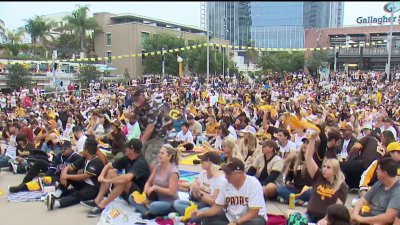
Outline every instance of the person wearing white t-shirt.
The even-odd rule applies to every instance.
[[[218,225],[222,224],[235,225],[243,224],[250,225],[265,225],[267,220],[265,202],[262,186],[256,177],[246,175],[244,171],[244,164],[240,159],[234,158],[232,161],[222,168],[226,175],[226,179],[223,183],[223,187],[220,191],[214,205],[209,209],[202,211],[194,211],[192,216],[202,218],[202,225]]]
[[[217,197],[221,189],[225,178],[221,172],[219,168],[220,158],[219,154],[214,151],[210,151],[206,153],[198,156],[200,158],[203,171],[197,176],[194,182],[188,182],[180,184],[179,183],[180,189],[189,189],[190,193],[190,198],[188,199],[198,206],[198,210],[199,209],[203,211],[210,208],[211,206],[215,204],[215,200]],[[174,203],[174,208],[180,215],[184,215],[185,209],[191,205],[190,201],[182,200],[176,200]],[[192,218],[187,222],[194,222],[199,223],[201,218]]]
[[[185,122],[181,124],[181,130],[177,135],[174,142],[172,144],[173,147],[177,147],[179,145],[183,146],[187,150],[192,150],[194,147],[194,139],[192,134],[190,130],[189,129],[189,124],[186,122]]]
[[[279,149],[282,158],[287,158],[289,154],[289,153],[297,151],[296,145],[294,142],[290,141],[290,135],[288,131],[284,129],[279,129],[277,133],[277,143],[280,150]]]
[[[75,147],[75,149],[73,148],[74,151],[78,153],[82,152],[84,149],[84,145],[87,138],[88,137],[84,134],[83,129],[81,126],[74,126],[72,129],[73,134],[75,138],[77,141]]]

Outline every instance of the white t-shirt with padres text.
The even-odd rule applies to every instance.
[[[224,205],[226,208],[225,214],[229,221],[232,222],[236,221],[242,216],[248,212],[249,208],[259,208],[258,215],[263,216],[267,222],[265,202],[262,186],[259,181],[255,177],[246,175],[246,180],[242,186],[239,190],[235,188],[232,184],[225,180],[217,198],[214,202],[219,205]]]

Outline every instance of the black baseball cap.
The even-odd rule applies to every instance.
[[[198,158],[203,161],[209,161],[213,163],[214,164],[219,165],[220,161],[220,157],[219,154],[213,151],[210,151],[202,155],[198,155]]]
[[[142,142],[138,139],[131,139],[131,140],[125,143],[125,148],[132,149],[136,152],[141,152],[142,146]]]
[[[62,149],[70,148],[72,146],[70,141],[64,140],[65,141],[60,141],[59,143],[59,147]]]
[[[137,97],[141,95],[144,95],[145,91],[145,89],[141,87],[140,87],[134,92],[133,97]]]
[[[220,169],[227,173],[231,173],[235,171],[240,171],[244,172],[244,168],[245,166],[242,160],[241,160],[237,158],[233,158],[232,161],[227,164]]]

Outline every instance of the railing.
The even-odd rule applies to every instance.
[[[362,48],[363,57],[386,57],[388,56],[388,52],[387,48],[382,48],[364,47],[366,48]],[[340,48],[339,50],[338,48],[339,56],[340,57],[353,57],[360,56],[361,54],[361,48]],[[400,48],[392,48],[392,57],[400,57]],[[333,56],[334,54],[334,50],[330,50],[332,51],[329,51],[329,55]]]

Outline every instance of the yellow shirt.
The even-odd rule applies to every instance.
[[[216,134],[217,132],[217,127],[220,125],[217,123],[216,123],[209,125],[208,123],[206,126],[206,133],[209,134]]]

